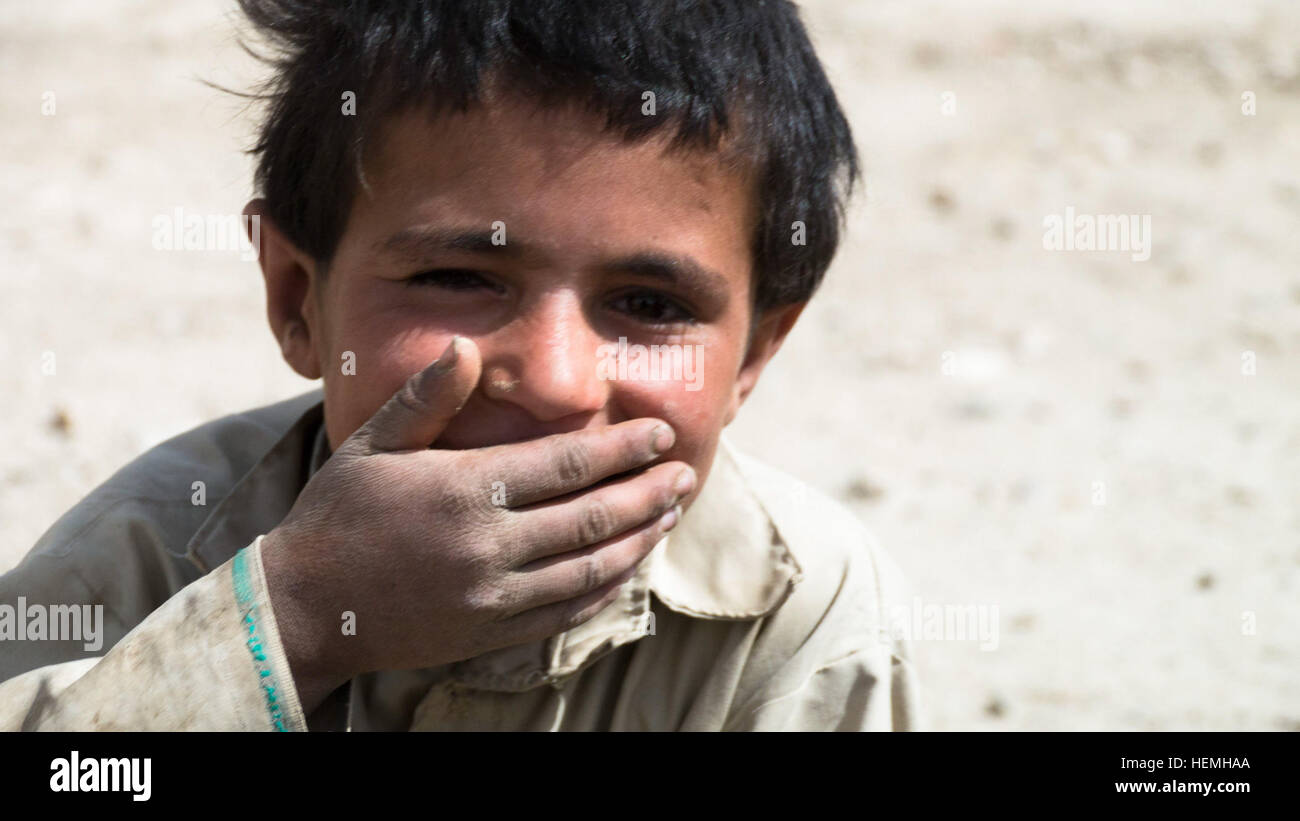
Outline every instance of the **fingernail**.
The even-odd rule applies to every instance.
[[[436,370],[440,373],[446,372],[455,364],[458,358],[457,342],[460,338],[458,335],[453,337],[448,346],[435,362]]]
[[[672,447],[675,441],[675,434],[670,426],[662,424],[655,427],[652,433],[652,448],[657,453],[664,453]]]
[[[679,522],[680,516],[680,506],[676,506],[661,517],[659,524],[659,528],[662,533],[672,529]]]
[[[674,482],[673,488],[679,499],[690,493],[695,488],[695,472],[689,467],[684,469],[679,473]]]

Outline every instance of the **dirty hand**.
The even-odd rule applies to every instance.
[[[612,602],[625,582],[681,514],[674,506],[694,488],[695,473],[683,462],[667,462],[608,483],[602,480],[646,466],[672,447],[675,433],[661,420],[641,419],[519,443],[472,450],[436,450],[429,447],[465,403],[479,380],[481,363],[476,345],[457,337],[438,360],[414,376],[333,454],[306,485],[286,519],[263,538],[262,548],[269,595],[304,711],[310,712],[332,690],[357,674],[373,670],[422,668],[460,660],[502,647],[544,639],[584,623]],[[343,613],[351,611],[356,635],[343,635]]]

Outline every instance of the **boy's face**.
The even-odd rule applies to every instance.
[[[573,110],[545,110],[517,99],[432,119],[420,111],[391,118],[368,153],[365,188],[359,190],[327,276],[263,217],[262,244],[271,324],[292,367],[308,378],[324,377],[326,433],[334,450],[412,376],[441,354],[455,334],[474,340],[481,353],[484,374],[477,390],[434,445],[457,449],[503,444],[645,417],[663,418],[677,431],[676,444],[663,460],[683,460],[695,468],[703,485],[720,436],[798,315],[800,305],[751,317],[751,239],[755,216],[751,182],[724,169],[716,154],[665,152],[664,138],[629,143],[602,131],[603,119]],[[637,354],[659,361],[655,379],[638,372]],[[627,373],[618,373],[619,338],[626,339]],[[676,346],[655,356],[649,346]]]

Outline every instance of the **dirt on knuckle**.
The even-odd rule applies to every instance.
[[[671,487],[666,484],[658,491],[655,511],[660,514],[665,513],[675,505],[677,496]]]
[[[484,584],[475,587],[468,593],[466,598],[469,608],[473,611],[497,620],[508,613],[508,596],[505,590],[498,584]]]
[[[599,553],[592,553],[581,560],[579,571],[581,579],[581,593],[587,593],[600,586],[603,576],[603,560]]]
[[[602,501],[597,500],[589,503],[580,516],[578,523],[578,532],[579,544],[593,544],[608,537],[613,524],[613,514],[608,505]]]
[[[590,453],[582,443],[569,441],[561,445],[557,457],[557,471],[560,478],[564,483],[580,483],[585,482],[590,478],[592,470]]]
[[[429,409],[428,404],[420,395],[417,389],[418,385],[412,381],[408,381],[393,395],[393,400],[401,409],[416,415],[422,415],[427,413]]]

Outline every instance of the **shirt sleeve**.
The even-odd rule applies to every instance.
[[[756,642],[753,654],[763,672],[759,686],[744,689],[742,702],[727,718],[725,731],[907,731],[920,729],[920,691],[907,635],[898,629],[897,618],[908,586],[894,562],[872,543],[864,550],[856,552],[841,576],[806,579],[807,586],[781,609]]]
[[[134,628],[104,656],[50,665],[26,672],[0,684],[0,731],[32,730],[93,731],[239,730],[306,731],[306,723],[271,609],[263,572],[260,537],[212,572],[183,588]]]
[[[915,729],[916,684],[914,671],[910,661],[891,652],[886,645],[860,650],[849,655],[814,667],[800,682],[789,682],[768,692],[767,696],[732,720],[725,729],[733,731],[903,731]]]

